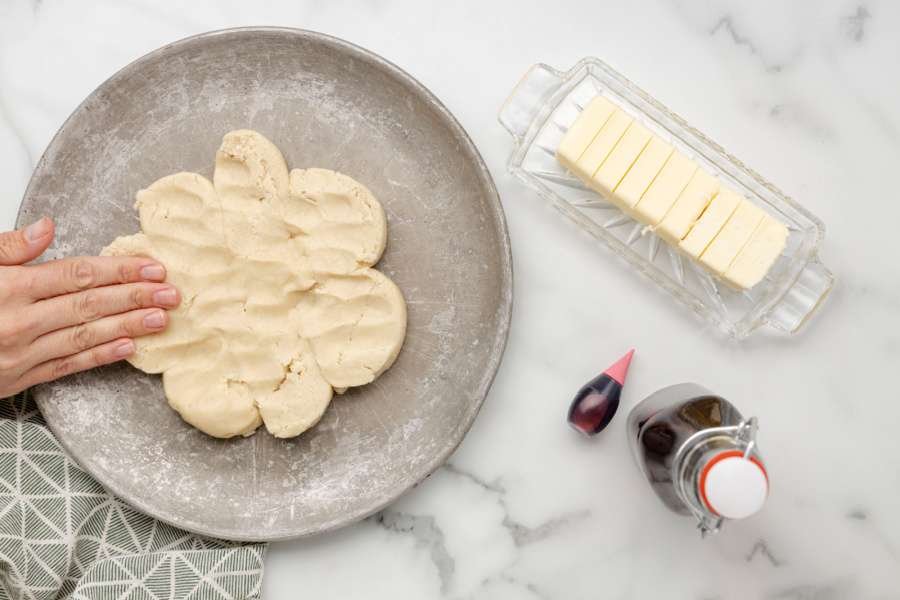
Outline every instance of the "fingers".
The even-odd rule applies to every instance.
[[[129,357],[134,354],[135,348],[133,340],[123,338],[103,344],[67,357],[50,360],[35,366],[24,374],[16,384],[21,390],[68,375],[118,361]]]
[[[28,294],[35,300],[50,298],[74,292],[106,286],[144,281],[160,282],[166,279],[166,269],[159,263],[150,258],[123,256],[121,257],[83,257],[67,258],[29,267],[26,274]]]
[[[120,338],[134,338],[159,332],[165,329],[168,323],[168,316],[166,311],[157,308],[132,311],[128,313],[105,317],[96,321],[50,332],[36,339],[29,348],[28,364],[33,365],[53,359],[74,355]]]
[[[0,265],[9,266],[24,264],[40,256],[52,242],[54,231],[54,224],[49,218],[45,217],[21,230],[0,234]]]
[[[49,332],[99,320],[104,317],[125,313],[143,308],[158,308],[171,309],[177,307],[181,300],[178,290],[169,284],[132,283],[121,285],[102,287],[40,301],[27,308],[28,318],[33,319],[35,326],[32,331],[36,337]]]

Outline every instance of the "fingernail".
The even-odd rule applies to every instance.
[[[51,222],[47,217],[43,217],[38,221],[25,228],[24,233],[26,241],[32,243],[37,241],[43,238],[51,232]]]
[[[148,264],[140,269],[139,273],[142,279],[149,280],[160,281],[165,279],[166,273],[165,269],[161,265],[155,264]]]
[[[144,325],[149,329],[157,329],[162,328],[165,324],[166,319],[163,311],[155,311],[146,315],[143,320]]]
[[[124,358],[132,355],[135,351],[135,343],[131,340],[127,340],[117,345],[114,349],[114,353],[116,357]]]
[[[166,288],[153,293],[152,298],[154,303],[166,306],[175,306],[177,303],[177,294],[174,288]]]

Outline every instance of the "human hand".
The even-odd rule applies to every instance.
[[[169,323],[166,309],[176,308],[181,301],[176,288],[165,283],[166,269],[153,259],[138,257],[78,257],[56,260],[37,265],[25,265],[44,253],[54,238],[54,224],[49,218],[44,218],[22,230],[0,234],[0,398],[4,398],[37,384],[127,358],[135,352],[134,338],[163,331]]]

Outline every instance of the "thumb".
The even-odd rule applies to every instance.
[[[53,240],[54,224],[51,219],[44,217],[38,221],[18,231],[0,233],[0,265],[12,266],[26,263],[40,256],[47,248]]]

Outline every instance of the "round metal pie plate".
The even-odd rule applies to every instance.
[[[375,382],[336,397],[320,424],[297,438],[279,441],[262,429],[248,439],[216,440],[190,427],[167,405],[159,377],[144,374],[124,363],[74,376],[36,388],[37,401],[55,435],[81,466],[108,489],[147,514],[197,533],[239,540],[271,540],[299,537],[338,528],[383,508],[438,467],[458,445],[475,418],[495,375],[507,338],[511,307],[511,258],[504,216],[490,174],[464,130],[438,100],[412,77],[380,57],[341,40],[306,31],[270,28],[248,28],[208,33],[165,46],[127,66],[95,90],[62,126],[35,170],[19,214],[20,225],[46,214],[57,220],[57,239],[48,258],[96,254],[116,236],[137,232],[139,225],[132,203],[136,192],[161,177],[179,171],[195,171],[211,177],[215,151],[226,131],[242,128],[258,129],[281,149],[290,168],[323,167],[347,173],[370,188],[388,213],[388,249],[377,267],[395,280],[408,300],[408,336],[396,364]]]

